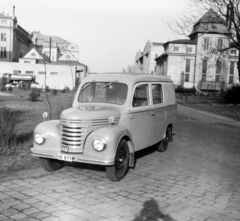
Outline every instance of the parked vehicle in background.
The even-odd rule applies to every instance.
[[[175,126],[177,111],[174,86],[170,79],[160,76],[153,75],[119,74],[109,73],[107,74],[93,74],[86,77],[78,88],[72,107],[62,112],[59,120],[45,121],[37,126],[34,133],[34,144],[31,150],[32,155],[40,158],[41,165],[48,171],[54,171],[60,169],[63,165],[65,161],[72,162],[78,162],[91,164],[104,165],[106,169],[106,173],[108,178],[113,181],[118,181],[124,178],[130,167],[134,167],[135,162],[134,157],[135,152],[156,144],[158,150],[163,152],[167,150],[168,145]]]
[[[28,84],[29,88],[30,87],[31,83],[36,83],[35,80],[35,76],[33,75],[22,74],[18,74],[4,73],[2,77],[2,84],[5,85],[9,84],[10,85],[20,85],[24,83]]]

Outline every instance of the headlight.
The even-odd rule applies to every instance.
[[[106,148],[106,144],[104,140],[101,138],[97,138],[95,139],[94,139],[93,143],[93,147],[96,151],[100,151],[99,152],[104,150]]]
[[[38,132],[34,134],[34,140],[38,145],[39,143],[39,145],[44,143],[45,139],[45,138],[44,134]]]

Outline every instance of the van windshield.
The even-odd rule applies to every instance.
[[[78,100],[81,103],[108,103],[121,105],[125,103],[127,96],[127,94],[128,88],[126,84],[115,82],[87,82],[81,88]]]

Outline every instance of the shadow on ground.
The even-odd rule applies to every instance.
[[[142,221],[153,220],[157,220],[159,219],[163,221],[176,221],[175,219],[171,218],[172,217],[166,214],[161,211],[157,202],[153,199],[147,201],[143,203],[143,208],[138,215],[131,221]]]

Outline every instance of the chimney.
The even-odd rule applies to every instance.
[[[13,16],[15,16],[15,6],[13,6]]]

